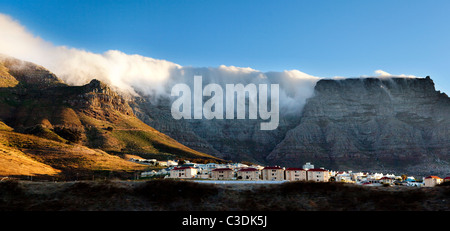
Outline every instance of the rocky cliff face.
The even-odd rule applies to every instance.
[[[302,112],[298,114],[281,114],[279,128],[272,131],[259,131],[260,120],[176,120],[171,117],[169,101],[156,104],[141,98],[131,105],[136,115],[146,123],[173,137],[182,143],[192,148],[224,158],[238,161],[245,160],[259,163],[298,167],[308,162],[331,169],[379,171],[396,171],[416,174],[421,171],[425,174],[436,173],[450,174],[450,101],[448,96],[435,90],[433,81],[428,78],[365,78],[338,80],[321,80],[316,84],[314,96],[309,98]]]
[[[78,93],[70,97],[63,102],[70,104],[70,106],[86,110],[92,110],[96,108],[101,109],[108,109],[118,111],[126,115],[133,115],[133,112],[131,108],[128,104],[126,100],[114,91],[107,85],[93,78],[89,84],[82,86]]]
[[[156,103],[152,103],[147,98],[137,98],[131,106],[136,116],[144,122],[158,130],[172,137],[181,143],[189,147],[224,159],[238,161],[249,161],[264,164],[266,163],[266,158],[277,144],[282,141],[286,132],[298,124],[299,119],[299,115],[292,114],[280,116],[280,123],[278,129],[267,131],[260,130],[261,119],[257,119],[209,120],[204,119],[200,120],[175,120],[172,116],[170,110],[170,101],[165,101]]]
[[[309,99],[306,104],[299,125],[287,132],[286,136],[267,157],[268,162],[289,165],[298,165],[307,161],[329,168],[346,170],[346,169],[374,171],[378,170],[416,173],[420,172],[429,173],[450,173],[450,100],[446,95],[435,90],[433,81],[428,77],[423,79],[393,78],[387,79],[369,78],[338,80],[320,80],[315,87],[315,96]]]

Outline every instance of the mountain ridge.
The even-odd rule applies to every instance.
[[[290,114],[280,111],[280,127],[272,131],[262,131],[258,128],[261,120],[175,120],[170,113],[170,99],[159,98],[157,104],[151,96],[140,95],[132,97],[113,90],[106,84],[95,79],[82,86],[69,86],[43,67],[11,58],[6,63],[4,57],[0,63],[0,122],[14,131],[68,144],[78,144],[117,155],[134,154],[149,158],[189,158],[216,161],[247,161],[268,165],[300,166],[306,162],[312,162],[327,168],[378,171],[403,171],[407,173],[449,173],[450,122],[448,116],[450,112],[450,100],[447,95],[436,90],[432,78],[406,78],[402,77],[376,78],[322,79],[316,83],[313,94],[299,112]],[[19,67],[26,68],[22,74]]]
[[[47,140],[74,147],[80,146],[85,154],[101,152],[109,157],[101,160],[115,162],[117,156],[122,157],[128,154],[140,155],[145,158],[171,159],[175,158],[200,159],[215,161],[223,161],[218,158],[192,149],[181,144],[175,140],[139,120],[134,114],[127,101],[119,94],[114,91],[106,84],[94,79],[84,86],[69,86],[49,71],[40,66],[12,58],[3,56],[0,60],[0,91],[0,120],[3,127],[2,133],[7,137],[20,137],[17,139],[27,139],[30,135],[37,138],[36,144],[48,143]],[[46,149],[37,145],[26,151],[26,156],[36,152],[44,153]],[[11,146],[9,138],[5,138],[2,143],[21,152],[20,147],[17,143]],[[123,159],[122,166],[128,166],[128,162]],[[43,161],[49,161],[44,156],[38,157]],[[141,165],[135,164],[135,169],[142,169]],[[55,164],[57,170],[65,168]],[[70,155],[65,155],[61,158],[70,159]],[[71,172],[77,170],[70,167]],[[111,168],[119,171],[121,168]]]

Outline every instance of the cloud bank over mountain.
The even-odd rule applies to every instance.
[[[228,83],[245,84],[253,83],[258,84],[264,84],[276,83],[280,84],[280,109],[287,108],[296,108],[301,109],[306,99],[312,96],[316,82],[322,78],[304,73],[298,70],[287,70],[280,72],[263,72],[249,68],[231,66],[207,67],[192,67],[182,66],[175,63],[134,54],[130,55],[117,50],[110,50],[100,54],[64,46],[57,46],[32,34],[22,25],[8,15],[0,14],[0,53],[41,65],[53,72],[64,81],[71,85],[83,85],[96,78],[110,85],[114,88],[124,93],[157,96],[170,96],[171,87],[178,83],[185,83],[192,86],[194,75],[203,75],[204,84],[215,83],[223,86]],[[374,74],[380,77],[392,77],[393,75],[378,69]],[[413,76],[399,75],[405,77],[415,77]]]

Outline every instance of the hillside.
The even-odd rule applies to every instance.
[[[193,150],[179,143],[173,139],[144,123],[134,116],[133,112],[125,99],[103,83],[95,79],[83,86],[68,86],[53,74],[44,68],[31,63],[7,57],[0,57],[0,126],[3,145],[11,148],[3,150],[16,154],[25,153],[41,163],[47,163],[50,167],[60,170],[74,170],[78,168],[87,170],[102,169],[101,165],[106,165],[105,169],[115,166],[114,170],[120,170],[141,169],[138,165],[128,165],[120,162],[117,158],[122,157],[126,154],[134,154],[146,158],[150,157],[163,159],[176,158],[221,160],[209,155]],[[88,158],[79,165],[71,163],[59,164],[63,159],[75,163]],[[18,149],[31,140],[33,144],[26,147],[26,152]],[[98,163],[91,165],[97,159]]]
[[[0,160],[0,175],[5,176],[31,176],[56,179],[74,179],[75,174],[81,178],[85,176],[89,176],[100,175],[105,172],[129,172],[137,170],[144,170],[144,166],[127,161],[117,156],[111,155],[103,151],[96,149],[91,149],[81,145],[75,144],[67,144],[29,135],[11,132],[0,131],[0,151],[2,154]]]

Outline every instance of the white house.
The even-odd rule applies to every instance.
[[[197,174],[197,169],[192,167],[174,167],[170,172],[170,178],[182,178],[180,179],[187,178],[194,178]]]
[[[229,180],[233,179],[234,175],[234,170],[230,168],[218,168],[211,170],[211,177],[212,179],[223,180]]]
[[[307,179],[308,181],[323,182],[328,182],[330,178],[330,174],[328,170],[323,169],[319,168],[320,169],[311,169],[307,170]]]
[[[443,181],[443,179],[439,177],[435,176],[427,176],[429,177],[425,177],[423,183],[425,184],[422,186],[427,187],[433,187],[437,185],[442,183]]]
[[[285,170],[286,180],[291,181],[306,181],[307,179],[307,170],[300,168],[286,168]]]
[[[212,169],[204,168],[198,168],[197,171],[198,171],[196,177],[196,178],[205,179],[210,179],[211,177],[211,173]]]
[[[159,173],[154,170],[151,171],[142,172],[141,174],[141,177],[150,177],[155,175]]]
[[[244,180],[260,180],[260,170],[256,169],[257,168],[252,168],[248,167],[250,168],[241,168],[241,169],[237,171],[237,179]]]
[[[282,181],[285,179],[284,174],[284,169],[278,166],[273,166],[275,167],[265,167],[265,168],[261,170],[262,174],[262,178],[263,180],[276,181]]]
[[[351,173],[343,172],[337,172],[335,176],[336,182],[351,182],[353,181]]]

